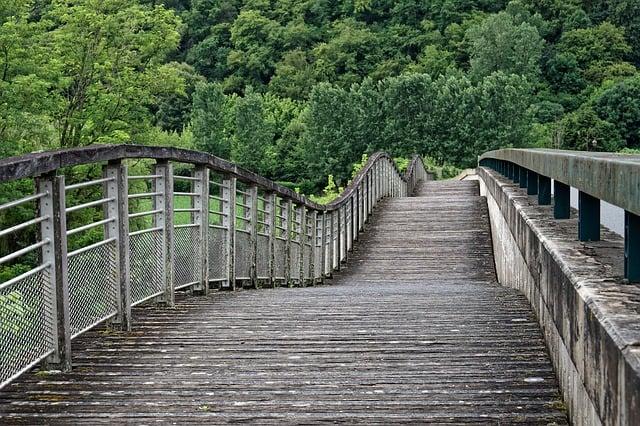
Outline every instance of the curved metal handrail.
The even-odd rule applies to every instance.
[[[120,145],[95,145],[27,154],[0,160],[0,182],[39,176],[66,167],[129,159],[151,159],[161,161],[172,161],[196,165],[205,165],[213,171],[233,176],[243,182],[257,185],[262,189],[270,191],[313,209],[323,211],[330,211],[341,207],[365,178],[367,174],[376,162],[386,158],[393,164],[393,169],[400,179],[407,183],[415,169],[414,165],[418,159],[422,163],[420,156],[414,156],[410,167],[405,174],[401,173],[390,155],[383,152],[373,153],[366,164],[337,198],[326,205],[316,203],[288,188],[231,162],[210,154],[198,151],[169,147],[122,144]]]

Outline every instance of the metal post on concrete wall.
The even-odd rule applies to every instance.
[[[530,195],[537,195],[538,193],[538,173],[535,172],[531,170],[528,170],[527,177],[527,194]]]
[[[192,215],[193,223],[198,225],[198,241],[194,242],[200,267],[199,276],[199,284],[194,287],[194,290],[201,292],[206,295],[209,290],[209,169],[203,165],[197,165],[193,172],[194,181],[193,182],[193,193],[198,194],[192,198],[192,208],[194,208]]]
[[[232,176],[227,176],[223,181],[222,193],[223,203],[223,225],[226,229],[225,242],[226,276],[226,280],[220,288],[232,291],[236,289],[235,256],[236,228],[236,178]]]
[[[163,239],[162,260],[161,264],[164,265],[164,293],[161,300],[170,307],[174,306],[174,266],[175,262],[174,255],[175,248],[174,239],[174,220],[173,197],[173,165],[167,161],[158,161],[155,167],[154,174],[161,176],[154,180],[156,184],[154,191],[161,194],[154,198],[155,202],[154,210],[158,210],[162,211],[157,215],[157,221],[154,225],[163,229]]]
[[[520,167],[519,174],[519,187],[522,188],[527,188],[528,186],[528,171],[525,167]]]
[[[635,283],[640,282],[640,216],[634,214],[625,210],[625,239],[624,262],[624,274],[626,279]]]
[[[116,242],[115,251],[115,274],[119,284],[116,290],[116,295],[118,302],[118,313],[113,322],[119,326],[121,330],[131,331],[131,299],[130,276],[129,225],[127,168],[117,160],[106,165],[103,169],[103,177],[109,179],[104,184],[103,188],[104,198],[113,200],[104,204],[104,219],[112,219],[104,225],[104,239],[114,238]]]
[[[554,190],[554,219],[568,219],[570,216],[570,186],[556,180],[555,179],[553,184]]]
[[[548,177],[539,174],[538,179],[538,205],[551,205],[551,179]]]
[[[578,232],[580,241],[600,241],[600,201],[599,199],[581,191],[579,191],[578,198]]]
[[[52,299],[50,318],[52,319],[51,330],[54,348],[53,353],[45,360],[46,368],[67,371],[71,370],[71,333],[69,303],[69,293],[66,224],[65,180],[63,176],[55,176],[55,172],[38,178],[36,184],[38,193],[43,194],[38,203],[39,215],[46,218],[40,225],[41,240],[47,242],[42,248],[42,264],[49,264],[49,282]]]

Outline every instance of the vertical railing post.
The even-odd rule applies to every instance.
[[[300,286],[305,286],[304,273],[304,255],[307,236],[307,221],[306,209],[305,205],[301,205],[297,208],[300,210],[300,218],[299,247],[300,245],[298,257],[299,281]]]
[[[117,160],[106,165],[103,170],[103,176],[111,180],[104,183],[103,191],[105,197],[113,200],[104,204],[104,218],[112,220],[104,225],[104,239],[114,238],[116,242],[115,249],[115,274],[118,284],[116,291],[118,313],[114,321],[122,330],[131,331],[131,303],[129,243],[128,193],[127,168]]]
[[[370,194],[369,193],[368,178],[368,174],[364,176],[363,184],[364,194],[364,218],[363,223],[367,223],[368,221],[369,205],[369,198]]]
[[[327,238],[326,238],[328,226],[327,225],[327,217],[328,215],[326,211],[323,211],[321,221],[321,259],[321,273],[320,275],[323,282],[325,277],[327,276],[326,269],[327,245]]]
[[[161,177],[154,179],[155,185],[154,191],[161,194],[154,197],[155,203],[154,210],[158,210],[162,211],[157,215],[157,221],[155,225],[163,229],[162,265],[164,265],[164,293],[161,300],[170,307],[174,305],[174,253],[175,249],[174,240],[174,220],[173,197],[173,165],[167,161],[158,161],[155,166],[155,174]]]
[[[257,257],[258,222],[258,189],[257,185],[252,185],[248,188],[250,207],[250,263],[250,288],[258,288]]]
[[[347,210],[348,206],[346,202],[341,208],[342,214],[342,230],[341,235],[342,243],[341,243],[343,254],[343,262],[347,262],[348,258],[348,235],[347,214]]]
[[[568,219],[570,216],[570,186],[556,180],[554,180],[554,219]]]
[[[222,289],[231,290],[235,290],[236,286],[235,260],[236,224],[236,178],[232,176],[228,176],[223,181],[222,197],[224,201],[223,204],[223,225],[226,229],[225,247],[226,271],[226,282],[222,284]]]
[[[520,167],[519,174],[519,187],[522,188],[527,188],[528,186],[528,171],[525,167]]]
[[[360,193],[359,186],[356,186],[355,190],[352,196],[354,205],[353,220],[353,237],[354,241],[357,241],[359,236],[359,203]]]
[[[265,210],[267,210],[268,220],[264,221],[268,223],[268,258],[269,280],[269,286],[275,289],[276,283],[275,274],[276,276],[275,265],[275,246],[277,231],[276,224],[277,226],[277,198],[276,194],[271,192],[264,197],[267,201]]]
[[[286,206],[286,220],[285,227],[286,231],[285,256],[285,264],[284,272],[285,282],[285,286],[292,286],[291,277],[291,239],[293,227],[294,216],[293,203],[291,199],[288,199]]]
[[[640,262],[638,261],[640,258],[640,216],[634,214],[628,211],[625,211],[625,240],[624,263],[624,275],[627,280],[635,283],[640,282]]]
[[[329,262],[328,273],[328,277],[332,276],[334,268],[334,242],[335,232],[334,215],[336,214],[336,210],[334,210],[329,213],[328,217],[329,221],[328,231],[328,250],[327,257]]]
[[[343,226],[341,214],[341,208],[336,208],[335,213],[337,214],[336,219],[336,226],[337,226],[335,238],[336,244],[335,252],[336,258],[336,263],[335,270],[338,271],[341,269],[342,251],[342,238],[341,233],[342,235]]]
[[[579,191],[578,198],[578,215],[579,241],[600,241],[600,201],[599,199],[581,191]]]
[[[198,195],[192,198],[192,207],[196,210],[192,213],[193,223],[198,224],[198,241],[193,242],[196,246],[196,250],[198,255],[200,270],[199,277],[199,283],[194,289],[200,291],[206,295],[209,290],[209,169],[203,165],[196,165],[192,176],[196,179],[193,184],[193,192]]]
[[[538,193],[538,173],[535,172],[531,170],[528,170],[527,179],[527,194],[530,195],[537,195]]]
[[[515,164],[514,163],[514,168],[512,181],[515,183],[519,183],[520,179],[520,171],[521,167],[519,165]]]
[[[538,182],[539,187],[538,192],[538,205],[551,205],[551,180],[548,176],[538,175]]]
[[[45,195],[39,200],[38,205],[40,216],[47,218],[40,225],[42,241],[48,241],[42,248],[42,264],[49,264],[49,284],[53,302],[51,306],[51,330],[54,341],[54,352],[45,360],[46,368],[67,371],[71,370],[71,336],[69,294],[66,225],[65,181],[64,176],[57,177],[54,172],[38,178],[37,183],[38,192]]]
[[[309,273],[312,285],[315,285],[316,281],[315,277],[317,265],[316,266],[317,248],[317,238],[318,218],[318,214],[317,210],[313,210],[311,218],[312,222],[312,227],[311,231],[312,233],[310,242],[311,242],[310,256],[309,263]]]
[[[358,207],[359,212],[358,214],[359,220],[359,224],[358,229],[359,231],[363,229],[364,227],[365,213],[364,208],[365,200],[365,196],[363,188],[363,183],[361,182],[358,186],[358,202],[359,200]]]
[[[374,163],[373,172],[373,200],[374,198],[373,204],[374,208],[377,205],[379,189],[379,180],[378,176],[379,176],[378,172],[379,168],[379,162]]]
[[[353,197],[350,197],[346,204],[346,209],[348,209],[348,215],[349,219],[346,221],[347,241],[347,250],[352,252],[353,248]]]

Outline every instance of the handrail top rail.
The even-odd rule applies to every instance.
[[[640,155],[615,153],[559,150],[543,148],[531,149],[519,149],[509,148],[486,152],[479,157],[479,164],[482,160],[493,159],[507,161],[575,188],[583,192],[617,206],[636,215],[640,215]]]
[[[128,159],[148,159],[160,161],[173,161],[197,165],[204,165],[217,172],[227,175],[231,175],[243,182],[255,184],[264,189],[290,199],[297,204],[304,205],[311,209],[322,211],[331,211],[341,207],[345,204],[365,177],[367,173],[379,159],[388,158],[401,179],[406,182],[408,178],[400,172],[389,154],[382,152],[377,152],[370,156],[369,160],[356,176],[336,199],[325,205],[316,203],[288,188],[226,160],[204,152],[172,147],[125,144],[95,144],[89,146],[38,152],[0,159],[0,182],[39,176],[53,172],[61,168],[103,162],[110,162]]]

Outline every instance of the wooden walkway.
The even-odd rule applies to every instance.
[[[307,423],[311,422],[376,423],[510,423],[566,424],[557,385],[536,321],[523,295],[495,283],[487,209],[475,182],[435,183],[424,184],[416,198],[389,199],[378,208],[345,268],[327,286],[254,290],[213,294],[207,297],[180,297],[174,311],[152,306],[135,308],[134,332],[126,334],[95,330],[74,341],[74,368],[71,373],[54,375],[26,374],[0,393],[0,424],[139,423]]]

